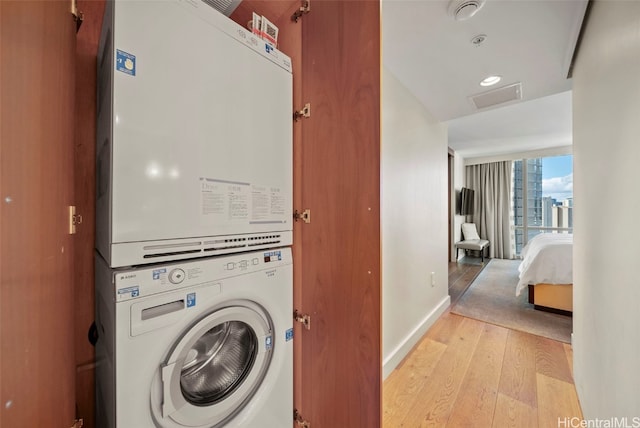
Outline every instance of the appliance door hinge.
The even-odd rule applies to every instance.
[[[303,324],[307,330],[310,330],[311,317],[307,314],[302,314],[300,313],[296,310],[294,310],[294,320]]]
[[[297,211],[296,209],[293,215],[295,221],[302,220],[306,223],[310,223],[310,209],[306,209],[302,212]]]
[[[310,116],[310,103],[306,103],[303,109],[294,112],[293,116],[295,121],[297,121],[301,118],[309,118]]]
[[[83,428],[83,419],[76,419],[74,423],[71,427],[72,428]]]
[[[298,411],[297,409],[294,409],[294,421],[298,427],[305,428],[310,428],[310,423],[304,419]]]
[[[68,233],[71,234],[76,234],[76,226],[82,223],[82,217],[80,214],[76,214],[76,207],[74,206],[70,206],[68,207],[69,217],[69,226]]]
[[[305,14],[309,13],[311,9],[310,6],[310,0],[302,0],[302,6],[295,12],[294,13],[291,18],[293,22],[298,22],[299,18],[304,14]]]
[[[73,18],[76,23],[76,33],[78,32],[81,26],[84,19],[84,15],[82,11],[78,11],[77,4],[77,0],[71,0],[71,13],[73,16]]]

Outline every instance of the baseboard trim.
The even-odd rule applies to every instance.
[[[450,297],[448,294],[414,329],[404,339],[383,361],[383,380],[387,378],[390,373],[396,368],[409,353],[424,335],[426,332],[445,311],[450,305]]]

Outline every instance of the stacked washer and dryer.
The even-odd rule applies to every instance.
[[[117,1],[107,2],[98,56],[98,82],[96,276],[96,419],[98,427],[117,428],[173,427],[290,427],[293,413],[292,244],[292,80],[290,59],[227,18],[203,0]]]

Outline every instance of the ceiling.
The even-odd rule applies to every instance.
[[[587,4],[587,0],[487,0],[474,16],[464,21],[455,20],[449,10],[450,0],[382,0],[383,64],[414,94],[437,119],[449,124],[449,146],[465,157],[487,156],[561,146],[571,145],[571,79],[567,78],[574,50]],[[510,101],[478,110],[469,97],[518,82],[522,84],[522,99]],[[503,78],[498,84],[486,88],[479,85],[480,81],[490,75],[499,75]],[[471,41],[477,35],[486,35],[485,41],[477,47]]]

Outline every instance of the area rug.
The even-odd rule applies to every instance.
[[[518,260],[492,259],[468,288],[451,310],[452,313],[513,329],[564,342],[569,344],[572,330],[572,318],[567,316],[559,315],[536,310],[527,302],[528,298],[526,291],[516,298],[515,291],[518,280]]]

